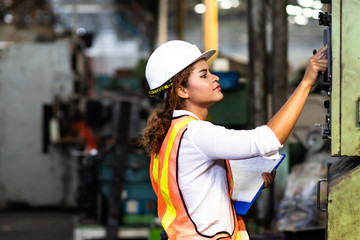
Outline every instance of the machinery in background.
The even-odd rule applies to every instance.
[[[151,160],[144,149],[140,149],[137,144],[137,140],[141,132],[141,127],[147,116],[147,111],[141,105],[142,99],[135,96],[127,96],[108,91],[101,100],[88,100],[85,121],[86,125],[96,134],[97,144],[96,149],[88,150],[86,156],[82,154],[78,156],[79,168],[79,184],[77,198],[78,205],[84,214],[84,220],[90,219],[98,224],[106,225],[108,221],[109,213],[116,201],[118,214],[117,220],[123,225],[150,225],[156,213],[156,197],[152,189],[148,169]],[[84,151],[86,147],[77,150]],[[115,197],[112,195],[117,192]],[[115,201],[112,198],[118,199]]]
[[[53,42],[40,43],[10,43],[0,53],[0,109],[2,109],[0,135],[1,148],[0,191],[0,207],[58,207],[67,208],[79,207],[81,223],[86,225],[91,222],[101,226],[108,225],[109,232],[120,226],[148,226],[142,236],[148,237],[150,225],[154,219],[156,206],[155,195],[151,187],[148,166],[150,159],[143,150],[138,148],[136,142],[152,107],[149,99],[139,92],[147,92],[141,90],[141,76],[136,72],[118,70],[116,76],[108,76],[107,82],[96,79],[90,68],[90,59],[84,55],[84,44],[76,42],[72,39],[64,39]]]
[[[220,71],[212,73],[220,77],[219,83],[221,87],[224,96],[223,100],[213,105],[209,110],[208,118],[212,123],[221,125],[225,126],[229,128],[238,129],[244,129],[248,128],[249,122],[249,87],[247,82],[240,82],[240,73],[237,71]]]
[[[360,161],[359,157],[360,153],[360,96],[358,88],[360,85],[360,70],[359,66],[360,56],[360,48],[358,44],[360,40],[360,30],[356,26],[358,13],[360,10],[360,2],[356,0],[339,0],[337,1],[323,0],[322,3],[328,3],[328,12],[319,14],[319,24],[326,26],[324,37],[325,43],[328,43],[328,58],[329,62],[328,71],[324,76],[324,80],[329,83],[329,89],[323,93],[331,99],[325,101],[324,107],[328,109],[325,122],[322,126],[322,137],[331,144],[331,155],[340,157],[330,166],[327,179],[320,180],[318,184],[318,192],[320,192],[320,185],[322,181],[328,181],[327,194],[327,203],[325,208],[318,202],[318,208],[323,211],[327,211],[327,239],[331,240],[342,239],[355,239],[359,236],[360,228],[358,223],[360,214],[360,205],[357,200],[360,187],[359,177],[360,165]]]
[[[299,127],[294,129],[293,134],[301,144],[295,144],[293,143],[289,145],[289,154],[292,161],[291,171],[286,180],[286,187],[283,198],[281,199],[276,216],[276,227],[278,231],[283,232],[287,239],[307,238],[310,239],[324,239],[325,231],[326,214],[317,210],[317,182],[319,178],[325,178],[327,174],[327,163],[331,161],[329,151],[321,136],[319,128]],[[309,100],[312,100],[312,104],[308,102],[305,106],[305,114],[310,112],[307,108],[312,107],[311,110],[314,110],[314,106],[308,105],[315,105],[320,108],[318,104],[320,100],[314,102],[315,96],[311,96]],[[301,161],[296,162],[295,156],[300,157]],[[301,133],[305,133],[304,137]]]
[[[73,197],[76,187],[76,163],[68,158],[63,148],[54,149],[46,154],[47,146],[41,144],[44,139],[43,131],[45,115],[49,116],[49,120],[58,113],[66,112],[70,109],[67,103],[71,101],[74,91],[74,78],[70,60],[73,42],[67,39],[63,39],[58,41],[42,43],[26,42],[8,44],[7,48],[2,50],[3,54],[0,60],[0,104],[1,114],[0,118],[1,126],[0,131],[1,153],[0,160],[1,164],[0,173],[0,207],[14,206],[29,207],[57,206],[68,207],[74,206],[75,202]],[[59,126],[60,121],[52,121],[51,126]]]

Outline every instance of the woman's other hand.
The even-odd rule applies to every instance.
[[[262,175],[262,176],[264,180],[264,187],[263,187],[264,189],[269,187],[272,183],[273,182],[276,175],[276,171],[275,168],[272,172],[272,173],[267,172],[263,172]]]

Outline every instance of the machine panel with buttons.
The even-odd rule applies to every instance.
[[[325,27],[324,32],[324,43],[328,45],[327,55],[328,57],[328,69],[323,75],[323,81],[329,83],[329,89],[322,91],[322,95],[326,96],[330,99],[324,101],[324,106],[327,110],[324,123],[320,125],[322,129],[322,138],[331,142],[331,156],[360,156],[360,108],[359,104],[360,94],[359,90],[360,86],[360,28],[356,27],[358,19],[358,13],[360,10],[360,1],[356,0],[342,0],[334,1],[322,0],[323,3],[327,3],[327,12],[321,12],[319,15],[319,24]]]

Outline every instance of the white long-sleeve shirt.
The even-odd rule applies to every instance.
[[[178,176],[180,189],[187,209],[199,232],[205,235],[211,236],[219,232],[227,231],[230,235],[234,229],[233,214],[228,195],[228,189],[227,176],[224,159],[236,160],[244,159],[256,156],[262,156],[267,154],[276,152],[282,146],[275,135],[269,127],[265,126],[258,127],[253,130],[230,130],[223,127],[215,125],[207,121],[197,120],[199,121],[191,121],[181,140],[178,158]],[[185,115],[189,115],[199,119],[196,115],[188,111],[182,110],[175,110],[172,117],[177,117]]]

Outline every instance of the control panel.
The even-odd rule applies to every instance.
[[[330,143],[332,156],[360,156],[360,55],[360,28],[357,27],[358,12],[360,11],[360,1],[356,0],[338,0],[334,1],[326,0],[321,1],[327,5],[327,11],[319,13],[319,25],[324,26],[324,44],[328,45],[327,55],[328,59],[328,69],[322,76],[324,82],[328,83],[328,89],[322,91],[322,95],[327,98],[324,103],[324,106],[327,110],[324,123],[320,125],[322,129],[322,138]]]
[[[331,141],[331,106],[330,102],[331,92],[332,72],[331,37],[331,8],[330,1],[322,1],[322,3],[328,3],[327,12],[319,12],[319,25],[320,25],[325,27],[324,32],[324,45],[327,44],[328,48],[326,53],[328,62],[328,67],[324,74],[320,74],[322,81],[330,87],[326,90],[322,90],[321,95],[328,98],[324,102],[324,108],[327,108],[325,119],[325,123],[318,125],[321,127],[322,139],[323,139],[330,143]]]

